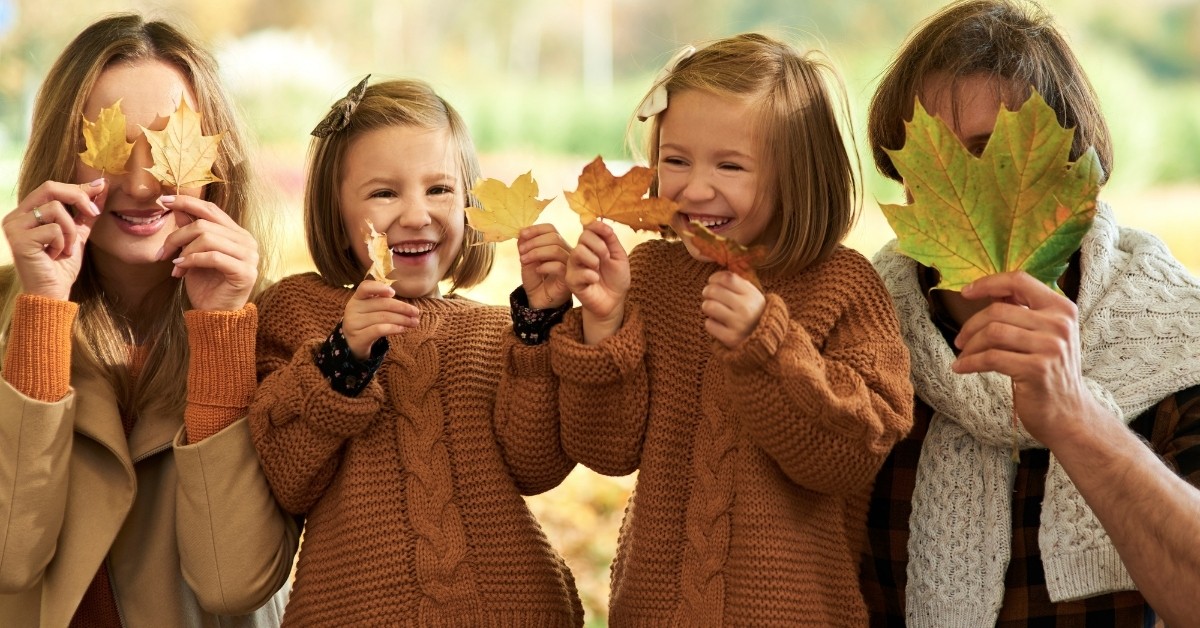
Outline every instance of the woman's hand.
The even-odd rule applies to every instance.
[[[241,309],[249,299],[257,280],[259,258],[256,239],[215,204],[193,196],[177,195],[161,197],[162,205],[173,211],[178,229],[166,237],[159,259],[174,259],[173,277],[182,278],[193,309],[205,311],[235,311]]]
[[[594,344],[616,333],[623,321],[625,298],[630,286],[630,272],[628,258],[621,244],[610,226],[598,220],[586,226],[568,260],[566,272],[566,283],[583,308],[583,322],[585,343]]]
[[[93,224],[101,212],[94,201],[106,190],[105,179],[98,179],[90,183],[75,184],[47,181],[31,192],[3,220],[3,228],[13,256],[13,262],[24,292],[58,300],[67,300],[80,271],[84,248]],[[74,216],[68,207],[74,207]]]
[[[555,309],[568,302],[572,295],[565,278],[567,263],[572,249],[551,224],[538,224],[523,229],[520,233],[517,244],[520,257],[522,282],[530,307],[537,309]]]
[[[701,310],[705,317],[705,330],[728,349],[734,349],[748,338],[757,326],[765,309],[765,297],[762,292],[747,280],[731,272],[722,270],[712,274],[702,292]]]
[[[420,311],[415,305],[395,299],[395,290],[386,284],[375,280],[366,279],[361,282],[346,306],[342,322],[342,330],[352,354],[357,360],[366,360],[370,355],[371,346],[380,338],[390,335],[402,333],[408,329],[417,327],[419,323]]]

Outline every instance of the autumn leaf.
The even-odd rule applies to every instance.
[[[909,205],[882,205],[882,209],[898,238],[898,250],[923,264],[937,269],[942,278],[938,289],[957,290],[980,277],[1021,269],[1053,288],[1093,222],[1102,169],[1094,150],[1090,148],[1075,162],[1069,161],[1074,132],[1059,126],[1055,113],[1036,91],[1016,113],[1002,108],[989,142],[979,157],[970,154],[944,122],[929,115],[918,100],[912,121],[906,124],[906,143],[902,149],[888,151],[913,200]]]
[[[372,262],[367,275],[375,280],[390,284],[395,281],[388,276],[395,270],[392,261],[392,253],[385,234],[377,232],[372,222],[368,219],[366,223],[370,233],[365,238],[369,256]]]
[[[510,187],[496,179],[487,179],[480,182],[471,190],[483,207],[467,207],[466,211],[469,224],[483,235],[485,242],[498,242],[516,238],[522,229],[534,224],[544,209],[553,199],[536,199],[539,192],[538,183],[531,177],[531,171],[517,177]]]
[[[747,247],[734,240],[714,233],[697,220],[689,222],[691,229],[683,236],[688,238],[699,253],[737,275],[749,281],[761,291],[762,287],[755,269],[766,257],[767,249],[758,245]]]
[[[84,164],[108,174],[126,174],[125,166],[134,144],[126,141],[126,118],[121,109],[121,98],[111,106],[101,109],[95,122],[89,121],[84,115],[82,129],[86,150],[78,154]]]
[[[661,225],[667,225],[677,209],[677,204],[671,200],[659,197],[643,198],[654,178],[654,170],[635,165],[624,176],[614,177],[604,163],[602,157],[598,157],[582,169],[576,192],[565,192],[569,207],[581,216],[581,221],[585,226],[599,217],[624,224],[636,230],[659,230]]]
[[[209,183],[223,181],[212,174],[211,168],[217,156],[218,146],[224,133],[208,136],[203,135],[201,125],[201,115],[191,110],[182,99],[178,108],[169,118],[166,127],[161,131],[154,131],[141,127],[150,144],[154,166],[146,169],[165,185],[178,189],[199,187]]]

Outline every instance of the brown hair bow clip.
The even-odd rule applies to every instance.
[[[318,138],[323,138],[348,126],[352,114],[364,96],[370,74],[368,74],[343,97],[334,103],[325,118],[312,130],[311,135]]]

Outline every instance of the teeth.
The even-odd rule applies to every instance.
[[[405,244],[393,246],[391,250],[395,254],[419,254],[429,252],[435,247],[435,243],[424,243],[422,244]]]
[[[720,219],[716,218],[693,218],[694,221],[698,222],[706,228],[710,228],[726,224],[731,221],[731,219],[725,218]]]
[[[122,220],[131,224],[140,225],[147,225],[161,220],[164,214],[157,214],[149,216],[140,217],[134,216],[128,216],[117,213],[112,214]]]

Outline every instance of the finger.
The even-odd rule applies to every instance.
[[[381,326],[390,326],[406,328],[414,328],[419,326],[419,317],[415,317],[388,311],[375,311],[377,312],[358,313],[343,318],[343,328],[346,333],[363,334],[367,333],[373,328]]]
[[[593,225],[598,225],[600,226],[590,231],[600,237],[606,247],[609,259],[620,261],[626,259],[626,253],[615,232],[610,226],[598,221],[594,221],[589,227]]]
[[[57,259],[60,255],[69,256],[75,252],[75,245],[78,235],[76,222],[64,205],[59,201],[52,201],[43,205],[31,209],[26,220],[31,237],[37,242],[43,245],[48,255],[53,259]]]
[[[704,324],[705,329],[707,333],[723,345],[727,347],[733,347],[738,341],[738,335],[728,327],[721,323],[712,319],[707,319]]]
[[[992,349],[960,357],[950,364],[954,372],[961,374],[993,372],[1003,374],[1018,380],[1023,378],[1026,373],[1031,373],[1044,358],[1023,353],[1018,353],[997,349]]]
[[[184,233],[179,236],[181,229],[172,233],[165,239],[161,256],[167,258],[173,250],[178,249],[177,257],[192,255],[205,252],[219,252],[244,261],[257,263],[257,249],[251,240],[251,248],[247,247],[245,242],[231,237],[231,232],[207,229],[201,225],[212,225],[204,220],[190,225]]]
[[[705,299],[701,305],[701,312],[706,318],[717,321],[726,325],[731,324],[736,318],[736,311],[728,305],[719,301],[711,299]]]
[[[1024,305],[1034,309],[1061,308],[1070,303],[1069,299],[1053,290],[1025,272],[1018,271],[997,274],[979,279],[964,287],[961,293],[964,298],[973,299],[989,298],[998,300],[1007,299],[1019,305]]]
[[[361,300],[377,298],[390,298],[395,296],[395,291],[390,284],[374,280],[368,279],[360,282],[356,289],[352,298]]]
[[[522,265],[526,265],[540,263],[548,261],[557,261],[565,263],[571,253],[567,250],[553,245],[535,248],[525,253],[520,256],[520,261]]]
[[[961,357],[996,349],[1015,353],[1032,354],[1052,354],[1061,350],[1062,340],[1045,334],[998,322],[994,322],[976,332],[962,347]]]
[[[955,341],[957,347],[963,347],[981,330],[993,324],[1002,324],[1032,331],[1068,336],[1072,333],[1069,327],[1070,319],[1053,312],[1033,310],[1024,306],[1000,302],[996,302],[972,316],[965,322]]]
[[[248,263],[242,259],[217,250],[206,250],[182,255],[172,260],[176,268],[185,271],[191,269],[207,269],[216,271],[228,278],[235,278],[240,276],[252,282],[257,277],[257,269],[255,265]]]
[[[581,239],[580,244],[571,254],[569,258],[569,263],[579,267],[594,270],[598,270],[600,266],[600,255],[592,247],[588,245]]]
[[[358,314],[372,314],[381,313],[389,315],[405,316],[411,318],[419,318],[421,312],[415,305],[396,299],[383,297],[379,298],[353,299],[348,307]]]
[[[205,220],[220,225],[235,229],[242,230],[232,218],[219,207],[212,203],[197,197],[186,195],[179,194],[175,195],[164,195],[160,199],[163,206],[175,212],[179,212],[183,216],[176,216],[176,224],[185,225],[194,220]]]
[[[526,227],[519,232],[518,237],[518,251],[524,252],[523,244],[535,240],[541,239],[547,236],[551,238],[560,237],[554,225],[547,223],[542,223]]]
[[[563,276],[566,271],[566,266],[563,262],[557,261],[550,261],[539,265],[535,268],[535,272],[542,277],[556,277]]]

